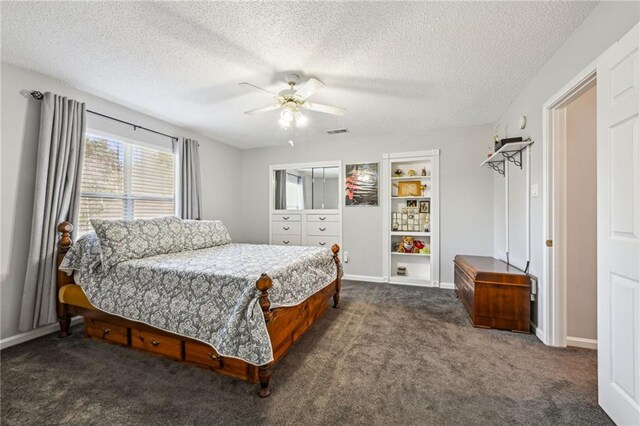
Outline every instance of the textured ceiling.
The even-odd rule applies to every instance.
[[[277,127],[277,111],[261,116],[245,116],[243,111],[270,104],[270,97],[237,85],[244,80],[277,91],[287,87],[281,80],[287,72],[294,71],[323,80],[328,86],[310,100],[347,107],[348,113],[344,118],[309,112],[310,125],[294,136],[298,140],[319,143],[330,138],[368,137],[373,135],[418,132],[429,129],[493,123],[596,4],[581,2],[375,2],[232,2],[2,2],[2,61],[58,78],[68,84],[240,148],[285,144],[289,133]],[[325,130],[346,127],[351,131],[347,135],[327,136]]]

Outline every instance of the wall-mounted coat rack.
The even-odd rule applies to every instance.
[[[501,175],[505,176],[505,161],[511,162],[522,170],[522,151],[528,146],[534,143],[530,138],[521,142],[515,142],[506,144],[487,159],[481,163],[481,167],[486,165]]]
[[[481,163],[481,167],[487,166],[497,172],[505,178],[504,182],[505,188],[505,217],[504,221],[505,233],[505,261],[510,265],[509,252],[510,241],[509,234],[510,233],[509,226],[509,171],[508,162],[512,163],[521,170],[525,167],[525,220],[526,224],[525,235],[526,264],[521,267],[528,275],[531,256],[530,237],[531,224],[530,205],[531,201],[530,198],[531,194],[530,187],[531,180],[530,161],[530,147],[534,142],[530,138],[519,142],[507,143],[497,151]]]

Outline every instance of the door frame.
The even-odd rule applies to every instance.
[[[544,329],[536,334],[548,345],[566,347],[567,341],[566,256],[566,226],[559,226],[566,221],[566,213],[564,209],[566,202],[566,194],[562,189],[566,181],[566,169],[563,162],[566,158],[565,151],[564,125],[566,121],[565,106],[597,82],[597,62],[593,61],[544,103],[542,112],[543,126],[543,138],[542,142],[543,158],[543,226],[545,240],[552,240],[552,247],[546,246],[546,252],[543,257],[542,273],[546,284],[542,293],[542,315],[544,319]]]

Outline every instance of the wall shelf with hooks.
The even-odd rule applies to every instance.
[[[505,176],[505,161],[511,162],[522,170],[522,151],[527,147],[534,143],[530,138],[521,142],[517,142],[509,143],[505,145],[481,163],[481,167],[486,165],[496,171],[501,175]]]

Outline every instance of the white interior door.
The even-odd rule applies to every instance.
[[[598,379],[599,403],[608,415],[619,425],[640,425],[640,252],[639,248],[640,226],[640,152],[639,129],[640,85],[639,24],[603,54],[598,60],[597,66],[598,164],[597,168],[598,194]]]

